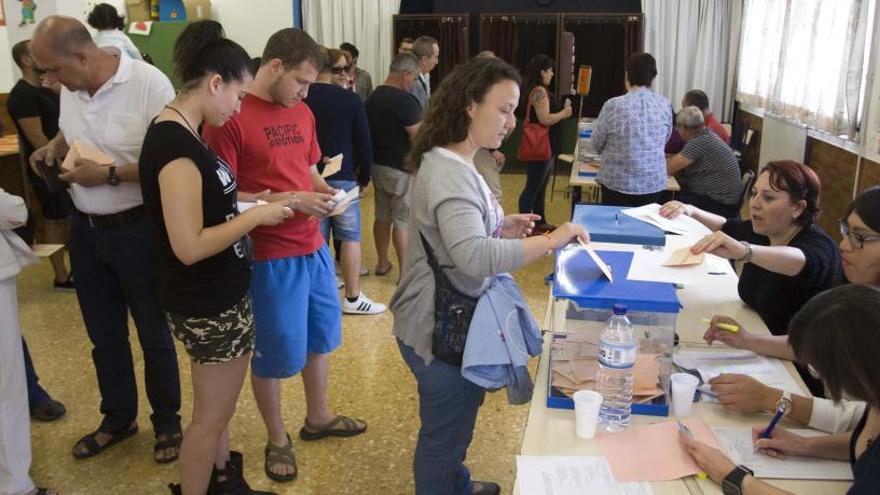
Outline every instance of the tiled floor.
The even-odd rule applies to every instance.
[[[232,447],[245,453],[246,476],[255,488],[270,489],[285,494],[412,494],[411,464],[418,426],[417,396],[414,379],[402,361],[390,332],[393,316],[388,312],[375,316],[344,316],[342,345],[331,358],[330,395],[332,409],[364,419],[370,424],[366,434],[353,438],[304,442],[294,439],[300,474],[294,483],[277,485],[266,478],[262,469],[265,434],[249,385],[244,386],[232,427]],[[149,409],[143,389],[142,372],[138,372],[141,407],[139,418],[140,433],[92,460],[75,460],[70,453],[75,440],[99,425],[97,385],[90,350],[75,295],[51,292],[51,267],[47,262],[26,269],[19,279],[19,295],[22,325],[43,385],[69,408],[66,417],[52,424],[33,423],[33,477],[39,485],[57,487],[65,494],[120,494],[131,495],[168,493],[165,485],[178,479],[177,464],[160,466],[152,460],[153,439],[149,421]],[[481,410],[467,462],[476,479],[498,480],[505,493],[511,493],[515,474],[515,456],[518,452],[529,405],[508,406],[504,392],[489,394]],[[524,268],[515,274],[537,317],[542,317],[547,299],[542,277],[551,270],[549,257]],[[284,382],[284,414],[292,437],[300,429],[305,413],[302,385],[297,377]],[[372,298],[385,303],[390,299],[398,273],[396,268],[388,277],[362,277],[362,289]],[[365,264],[372,269],[376,261],[371,232],[372,196],[363,202]],[[192,410],[188,360],[182,348],[178,347],[183,393],[182,415],[185,425]],[[507,174],[503,176],[505,210],[513,213],[525,175]],[[568,200],[558,192],[550,203],[548,190],[548,217],[556,225],[568,216]],[[133,345],[137,368],[142,371],[143,364],[138,344]],[[568,179],[561,177],[556,189],[562,190]]]

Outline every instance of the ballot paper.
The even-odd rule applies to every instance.
[[[743,465],[754,471],[755,477],[773,479],[837,480],[853,480],[852,469],[849,462],[800,456],[787,456],[783,459],[774,458],[755,451],[752,439],[752,432],[750,428],[716,427],[711,429],[721,445],[733,462],[738,465]],[[792,433],[806,437],[826,436],[826,434],[815,430],[805,429],[791,429]]]
[[[684,449],[679,440],[679,430],[675,421],[664,421],[650,425],[641,427],[630,426],[627,430],[617,433],[599,432],[596,437],[603,453],[609,464],[615,479],[619,482],[658,481],[667,481],[698,474],[701,470],[691,456]],[[696,418],[683,421],[693,433],[695,438],[713,447],[720,448],[719,444],[709,427],[702,419]]]
[[[329,217],[336,216],[344,213],[351,204],[353,202],[359,198],[359,189],[357,186],[346,192],[340,189],[333,198],[334,204],[333,210],[327,215]]]
[[[711,230],[698,221],[685,215],[680,215],[674,219],[664,218],[659,213],[661,205],[653,203],[636,208],[632,208],[620,210],[625,214],[634,218],[656,226],[668,232],[686,235],[706,235],[711,234]]]
[[[115,163],[115,159],[102,151],[87,143],[75,139],[70,146],[67,154],[62,164],[62,168],[67,171],[73,170],[76,166],[76,159],[86,159],[94,161],[99,165],[107,166]]]
[[[597,266],[603,274],[609,281],[609,282],[613,283],[613,277],[611,267],[603,261],[595,251],[585,242],[579,238],[578,241],[580,246],[586,251]]]
[[[238,207],[239,213],[243,213],[249,209],[255,206],[260,205],[267,204],[267,202],[259,199],[254,202],[242,201],[238,201],[237,205]]]
[[[663,264],[663,266],[671,266],[673,267],[698,265],[702,264],[705,256],[705,253],[693,254],[690,247],[684,247],[674,251]]]
[[[36,256],[41,258],[50,256],[54,254],[65,247],[63,244],[35,244],[32,248]]]
[[[520,493],[531,495],[653,495],[653,490],[648,482],[619,483],[614,479],[606,459],[599,457],[575,456],[527,456],[519,455],[517,459],[517,482]]]
[[[674,283],[681,284],[685,286],[705,282],[708,276],[715,275],[733,274],[734,270],[728,261],[711,254],[705,254],[702,263],[695,264],[670,266],[666,264],[675,250],[670,238],[670,244],[661,250],[638,250],[634,252],[627,276],[627,280]]]
[[[326,178],[331,176],[335,174],[341,170],[343,158],[343,154],[341,153],[329,159],[326,163],[324,168],[321,174],[322,178]]]
[[[732,350],[728,348],[714,349],[701,348],[699,349],[677,349],[673,355],[673,362],[680,368],[696,372],[700,376],[702,383],[700,391],[711,394],[710,386],[706,385],[709,380],[721,374],[742,374],[747,375],[769,386],[782,389],[794,393],[804,393],[780,360],[773,358],[768,358],[746,350]]]

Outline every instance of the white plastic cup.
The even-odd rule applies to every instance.
[[[603,400],[602,395],[596,391],[588,390],[581,390],[573,393],[573,398],[575,406],[575,423],[577,436],[584,439],[590,439],[594,437],[598,421],[599,410]]]
[[[670,377],[672,393],[672,407],[674,416],[688,416],[690,413],[695,393],[699,383],[698,378],[692,374],[684,373],[673,373]]]

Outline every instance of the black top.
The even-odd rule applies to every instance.
[[[420,122],[421,110],[419,103],[412,95],[395,87],[383,84],[377,87],[366,101],[366,108],[373,148],[373,160],[375,164],[392,167],[403,171],[405,157],[411,149],[411,144],[409,136],[405,128]]]
[[[209,227],[221,224],[237,215],[237,184],[231,168],[181,124],[170,120],[151,124],[147,131],[139,160],[139,174],[144,203],[151,221],[160,259],[159,290],[159,302],[163,309],[183,316],[206,317],[217,315],[238,303],[247,293],[250,282],[249,240],[246,236],[217,254],[188,266],[183,264],[175,255],[171,248],[164,220],[158,178],[163,167],[175,159],[188,158],[194,162],[202,176],[202,194],[203,226]]]
[[[857,427],[852,433],[849,451],[854,480],[853,484],[848,492],[849,495],[875,495],[880,492],[880,441],[876,438],[870,443],[866,449],[858,459],[855,458],[855,444],[864,429],[870,408],[869,406],[865,412]]]
[[[331,180],[357,181],[359,185],[366,186],[370,181],[370,170],[373,158],[371,138],[366,116],[365,105],[357,94],[330,83],[315,83],[310,86],[308,96],[305,101],[314,114],[318,141],[324,157],[333,157],[342,152],[343,161],[341,170],[327,179]],[[319,166],[323,171],[323,164]]]
[[[813,296],[838,284],[842,279],[842,263],[839,251],[834,241],[817,224],[804,227],[787,245],[800,249],[806,258],[805,265],[799,274],[791,276],[770,272],[752,263],[745,264],[738,285],[739,297],[758,313],[772,334],[777,335],[787,334],[789,320]],[[770,246],[768,237],[753,232],[751,220],[742,220],[730,219],[723,225],[722,231],[737,240],[746,241],[755,245]]]
[[[10,92],[7,101],[7,109],[16,127],[26,159],[35,150],[35,146],[27,140],[17,120],[25,118],[40,117],[43,134],[50,140],[55,137],[59,130],[58,124],[60,99],[59,95],[47,88],[34,86],[20,78]]]
[[[551,144],[552,153],[554,157],[560,153],[560,137],[561,121],[560,121],[550,127],[548,132]],[[556,113],[562,110],[563,106],[551,91],[545,87],[547,95],[549,107],[549,113]],[[529,117],[528,115],[529,121],[533,123],[538,122],[536,111],[533,103]]]

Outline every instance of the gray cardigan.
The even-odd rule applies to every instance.
[[[489,205],[483,192],[479,176],[474,168],[446,149],[434,148],[423,156],[419,170],[415,176],[411,188],[411,206],[408,224],[408,239],[400,283],[389,304],[394,317],[393,334],[406,345],[412,347],[427,365],[432,361],[431,346],[434,321],[434,303],[435,283],[433,273],[427,263],[419,232],[423,234],[434,252],[439,264],[445,267],[445,273],[453,285],[462,292],[473,297],[481,295],[494,275],[515,270],[524,263],[524,247],[520,239],[498,239],[490,237],[495,225],[490,225]]]

